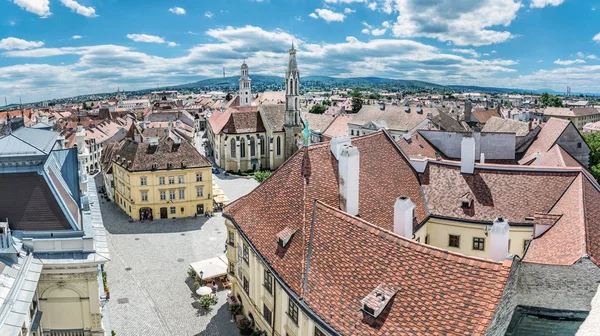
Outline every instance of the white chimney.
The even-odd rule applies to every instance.
[[[485,155],[482,151],[482,153],[480,153],[480,163],[483,164],[485,163]]]
[[[411,200],[408,196],[402,196],[397,198],[394,207],[394,232],[397,234],[409,239],[412,239],[413,233],[413,224],[415,204]]]
[[[358,149],[354,146],[349,145],[345,145],[339,152],[338,164],[339,168],[339,183],[340,205],[340,209],[352,215],[358,215],[359,211],[359,166],[360,162]]]
[[[339,153],[343,146],[347,145],[348,146],[352,145],[351,144],[351,140],[350,136],[346,135],[346,136],[337,137],[333,138],[330,142],[330,148],[332,153],[336,159],[337,160],[339,160]]]
[[[475,147],[475,139],[471,137],[466,137],[462,139],[461,146],[461,173],[473,174],[474,170],[475,156],[476,152]]]
[[[490,232],[490,256],[492,260],[497,261],[502,261],[509,255],[508,249],[510,234],[510,227],[508,222],[500,215],[495,221]]]
[[[541,157],[540,152],[535,152],[535,164],[536,166],[540,166],[541,164]]]

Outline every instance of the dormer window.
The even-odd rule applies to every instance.
[[[473,198],[470,192],[467,192],[466,194],[461,197],[461,207],[464,208],[470,208],[472,204]]]
[[[157,170],[158,166],[157,163],[153,163],[152,166],[152,170]]]
[[[285,248],[288,244],[296,231],[288,227],[287,227],[280,231],[277,235],[277,241],[279,246],[283,248]]]
[[[169,162],[168,164],[167,162],[167,169],[173,169],[173,164]]]
[[[389,286],[383,285],[378,285],[374,290],[361,300],[362,310],[376,319],[383,311],[397,292],[397,289]]]

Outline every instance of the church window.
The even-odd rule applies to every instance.
[[[298,102],[298,98],[295,98],[295,109],[298,110],[299,110]]]
[[[245,139],[243,137],[240,142],[240,156],[241,158],[245,158],[246,156]]]
[[[260,154],[261,156],[265,154],[265,141],[263,136],[259,136],[258,138],[260,141]]]
[[[281,154],[281,138],[279,137],[277,137],[276,144],[276,152],[279,157]]]
[[[289,89],[289,94],[293,94],[293,80],[294,79],[290,78]]]
[[[245,98],[246,103],[248,103],[248,98],[246,96],[246,100]]]
[[[252,157],[256,156],[255,141],[254,137],[251,137],[249,141],[250,147],[250,156]]]
[[[235,139],[232,138],[230,142],[231,148],[231,157],[234,158],[236,157],[236,143]]]

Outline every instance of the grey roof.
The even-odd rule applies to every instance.
[[[42,268],[42,264],[33,254],[27,255],[21,250],[18,262],[13,264],[4,264],[5,267],[0,275],[0,311],[0,335],[6,336],[21,335],[21,329],[27,317],[28,312],[37,287]]]
[[[285,104],[274,104],[270,105],[260,104],[259,109],[266,120],[263,120],[263,123],[268,123],[270,127],[273,132],[283,131],[283,127],[285,122]]]
[[[30,128],[20,128],[12,133],[12,135],[18,138],[43,152],[47,154],[51,151],[60,136],[61,135],[57,132],[47,130]]]
[[[509,119],[505,119],[493,116],[488,120],[484,126],[481,131],[485,133],[488,132],[497,132],[512,133],[516,133],[516,136],[526,136],[529,132],[529,124],[525,122]]]
[[[13,158],[17,157],[21,158],[30,157],[36,157],[45,156],[45,153],[39,149],[22,140],[18,138],[13,135],[7,135],[7,136],[0,138],[0,158]]]
[[[429,113],[434,117],[439,113],[437,109],[422,107],[422,113],[417,113],[417,106],[415,105],[410,106],[410,112],[405,112],[405,107],[397,105],[386,105],[384,110],[381,110],[379,105],[364,105],[349,124],[360,126],[362,126],[376,120],[381,121],[385,121],[389,130],[404,131],[411,131],[427,118]]]

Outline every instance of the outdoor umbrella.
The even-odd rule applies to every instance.
[[[198,288],[198,290],[196,292],[197,294],[202,296],[203,295],[208,295],[212,293],[213,292],[212,288],[205,286]]]

